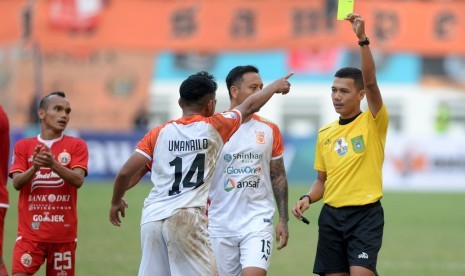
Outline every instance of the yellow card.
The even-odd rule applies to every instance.
[[[344,20],[347,16],[349,14],[353,12],[354,2],[354,0],[338,0],[338,4],[337,19],[340,20]]]

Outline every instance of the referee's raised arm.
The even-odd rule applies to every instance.
[[[358,43],[360,46],[361,69],[364,83],[364,87],[367,99],[369,110],[375,118],[383,104],[382,97],[377,83],[376,76],[376,70],[374,61],[369,45],[370,41],[365,32],[365,21],[360,15],[355,13],[351,13],[346,18],[352,25],[352,27],[358,39]]]

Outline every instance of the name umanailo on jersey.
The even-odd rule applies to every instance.
[[[357,206],[364,205],[378,201],[382,196],[382,168],[384,157],[384,151],[389,119],[386,107],[383,105],[375,119],[369,110],[365,111],[349,124],[341,125],[336,121],[319,129],[315,158],[314,169],[320,171],[326,172],[327,176],[325,183],[324,203],[334,207],[351,206]]]
[[[284,151],[281,133],[276,125],[259,116],[254,114],[251,120],[243,124],[225,145],[218,160],[209,196],[211,203],[208,210],[209,222],[209,232],[212,237],[222,237],[238,235],[252,231],[268,230],[273,233],[273,217],[275,210],[274,199],[270,175],[270,161],[281,157]]]
[[[18,236],[36,241],[58,243],[75,241],[77,237],[77,188],[67,183],[58,175],[49,168],[41,167],[34,175],[31,182],[24,186],[20,191],[18,205],[19,212],[18,213]],[[10,169],[10,178],[14,172],[23,172],[33,166],[33,155],[35,147],[40,144],[47,144],[50,148],[54,158],[56,160],[69,169],[73,169],[78,167],[84,169],[87,174],[88,154],[87,147],[84,141],[78,138],[67,136],[62,136],[61,138],[54,140],[52,144],[37,137],[23,139],[17,142],[15,146],[11,168]]]
[[[145,200],[142,213],[141,224],[166,218],[176,214],[181,208],[196,207],[205,208],[209,189],[218,157],[224,144],[241,125],[241,115],[239,111],[234,110],[207,117],[196,115],[175,120],[154,128],[138,143],[136,151],[152,161],[151,170],[151,180],[154,186]]]

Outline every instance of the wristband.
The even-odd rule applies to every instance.
[[[363,46],[371,44],[370,43],[370,41],[368,37],[365,37],[367,38],[363,41],[358,41],[359,46],[363,47]]]
[[[298,199],[301,200],[307,197],[309,201],[309,204],[312,204],[312,201],[309,195],[307,194],[306,194],[302,196]]]

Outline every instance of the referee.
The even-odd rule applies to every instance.
[[[320,275],[340,276],[345,275],[369,276],[378,275],[376,270],[377,258],[382,242],[384,223],[383,209],[380,202],[382,195],[382,170],[386,137],[389,118],[376,81],[375,66],[369,45],[370,41],[365,33],[365,22],[359,14],[349,14],[346,19],[350,22],[360,44],[361,70],[350,67],[342,68],[336,72],[331,89],[331,97],[336,112],[340,115],[339,119],[319,129],[316,146],[314,167],[318,172],[317,178],[309,192],[301,197],[294,206],[292,211],[296,218],[301,219],[311,204],[323,198],[323,206],[318,220],[319,228],[318,243],[313,272]],[[364,97],[368,98],[368,110],[362,112],[360,104]]]

